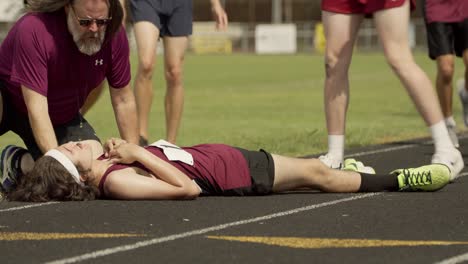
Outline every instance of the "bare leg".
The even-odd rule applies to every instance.
[[[286,157],[272,154],[275,166],[275,178],[272,191],[277,192],[289,191],[304,188],[316,189],[327,192],[358,192],[361,182],[360,173],[331,169],[317,159],[302,159]]]
[[[462,104],[463,112],[463,118],[465,126],[466,127],[468,127],[468,49],[465,49],[463,53],[463,61],[465,66],[465,70],[464,79],[461,79],[457,81],[457,88],[460,99]]]
[[[325,61],[326,78],[325,81],[325,106],[328,135],[344,135],[346,114],[349,98],[349,86],[348,71],[352,56],[353,48],[357,31],[362,20],[362,16],[356,15],[348,15],[332,13],[323,11],[322,15],[322,19],[324,26],[325,36],[327,40],[326,48]]]
[[[81,108],[80,111],[83,116],[95,105],[98,99],[99,99],[103,92],[105,84],[105,81],[103,81],[99,86],[92,90],[90,94],[88,96],[84,104]]]
[[[135,24],[134,29],[138,54],[138,60],[139,62],[134,84],[135,88],[135,96],[138,114],[140,135],[147,139],[148,137],[148,121],[152,103],[153,95],[153,85],[152,80],[156,54],[156,47],[159,36],[159,29],[153,24],[149,22],[143,21]]]
[[[339,167],[343,160],[345,140],[345,128],[346,116],[349,100],[349,86],[348,71],[352,56],[353,48],[357,32],[360,24],[363,18],[359,15],[350,15],[340,14],[323,11],[322,16],[327,43],[326,43],[325,66],[326,76],[324,88],[324,102],[328,135],[328,152],[326,156],[320,158],[320,160],[330,167]]]
[[[409,12],[409,0],[400,7],[383,10],[375,13],[374,18],[377,30],[384,49],[384,52],[388,62],[405,87],[419,112],[428,126],[430,126],[442,121],[443,117],[431,82],[429,78],[415,62],[412,55],[409,45],[408,36]]]
[[[127,23],[127,1],[125,0],[120,0],[121,5],[123,10],[123,16],[122,21],[123,25],[126,25]]]
[[[468,49],[465,49],[463,53],[463,59],[465,67],[465,72],[464,76],[465,80],[465,90],[468,91]]]
[[[452,177],[456,177],[463,168],[464,164],[461,154],[454,146],[448,132],[436,95],[429,78],[415,62],[410,49],[408,40],[409,8],[409,2],[408,0],[400,7],[393,8],[380,11],[374,14],[374,19],[379,36],[384,48],[384,52],[388,62],[406,89],[420,114],[431,131],[435,149],[431,162],[444,164],[448,166],[452,173]]]
[[[181,121],[184,103],[183,74],[183,65],[185,53],[188,43],[188,37],[164,37],[165,57],[165,75],[167,88],[167,92],[165,98],[166,128],[166,136],[168,141],[174,143],[176,142],[177,135],[179,126]]]
[[[440,104],[443,114],[445,118],[451,117],[453,115],[452,108],[452,99],[453,87],[452,83],[454,72],[454,56],[451,54],[445,54],[447,55],[442,55],[436,58],[437,64],[437,69],[436,88]]]

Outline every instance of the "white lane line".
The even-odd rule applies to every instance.
[[[373,154],[390,152],[392,151],[405,149],[410,148],[412,148],[418,145],[419,144],[409,144],[411,145],[407,145],[392,147],[381,149],[367,151],[361,152],[345,155],[346,158],[353,157],[364,156]]]
[[[324,207],[352,201],[365,198],[381,195],[383,193],[368,193],[366,194],[358,195],[347,198],[311,205],[272,214],[223,224],[209,227],[186,232],[152,239],[139,242],[96,251],[68,258],[47,262],[47,264],[58,264],[73,263],[97,258],[121,252],[134,250],[139,248],[175,240],[203,234],[210,232],[222,230],[231,227],[269,220],[275,218],[286,216],[302,212]]]
[[[5,209],[0,209],[0,213],[3,212],[15,211],[25,209],[36,207],[38,207],[47,205],[56,204],[60,202],[49,202],[47,203],[32,204],[18,207],[9,208]]]
[[[464,253],[466,254],[459,255],[439,262],[434,263],[437,264],[455,264],[459,263],[466,262],[468,261],[468,253]]]
[[[416,146],[428,144],[432,144],[434,142],[431,140],[426,140],[428,141],[424,141],[416,143],[410,143],[406,145],[391,147],[380,149],[373,150],[360,152],[356,153],[350,154],[345,155],[346,158],[353,157],[363,156],[380,153],[384,153],[399,150],[416,147]],[[464,135],[458,135],[458,139],[463,139],[468,138],[468,135],[462,134]]]

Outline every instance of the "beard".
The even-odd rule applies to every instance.
[[[73,39],[79,50],[82,53],[90,56],[95,54],[100,51],[101,48],[104,41],[105,34],[105,30],[102,30],[99,28],[98,32],[81,32],[80,29],[81,26],[77,25],[76,21],[74,20],[73,15],[69,12],[67,18],[67,22],[68,28],[73,38]],[[105,29],[105,27],[101,28]]]

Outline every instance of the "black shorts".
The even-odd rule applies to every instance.
[[[147,21],[153,23],[160,31],[160,37],[168,36],[172,37],[183,36],[188,36],[192,34],[192,29],[193,11],[192,0],[130,0],[130,10],[133,22],[134,23],[142,21]]]
[[[11,131],[20,136],[29,152],[34,159],[39,159],[43,154],[36,143],[29,121],[28,116],[13,110],[14,108],[11,104],[8,93],[4,92],[4,87],[0,80],[0,90],[3,100],[3,115],[0,124],[0,135],[2,135],[9,131]],[[55,126],[54,127],[55,134],[59,145],[72,141],[92,139],[100,141],[91,125],[87,122],[81,114],[79,114],[70,121],[64,124]]]
[[[274,180],[274,161],[271,154],[262,149],[259,151],[253,151],[247,150],[240,148],[235,148],[242,153],[247,162],[252,182],[252,185],[248,187],[233,189],[225,191],[224,195],[245,196],[264,195],[271,194],[273,186]]]
[[[454,54],[459,57],[462,57],[465,50],[468,49],[468,19],[464,20],[464,21],[456,23],[434,22],[426,24],[427,36],[429,55],[430,59],[435,59],[441,55]]]

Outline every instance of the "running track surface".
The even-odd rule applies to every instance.
[[[302,192],[260,197],[203,197],[193,201],[121,201],[103,200],[88,202],[62,202],[41,204],[0,202],[0,263],[7,263],[225,263],[459,263],[468,261],[468,176],[466,168],[461,177],[440,191],[433,193],[385,193],[331,194],[312,192]],[[434,147],[426,139],[350,150],[347,154],[373,166],[380,173],[388,172],[396,168],[413,167],[428,164]],[[461,135],[460,148],[468,164],[468,136]]]

